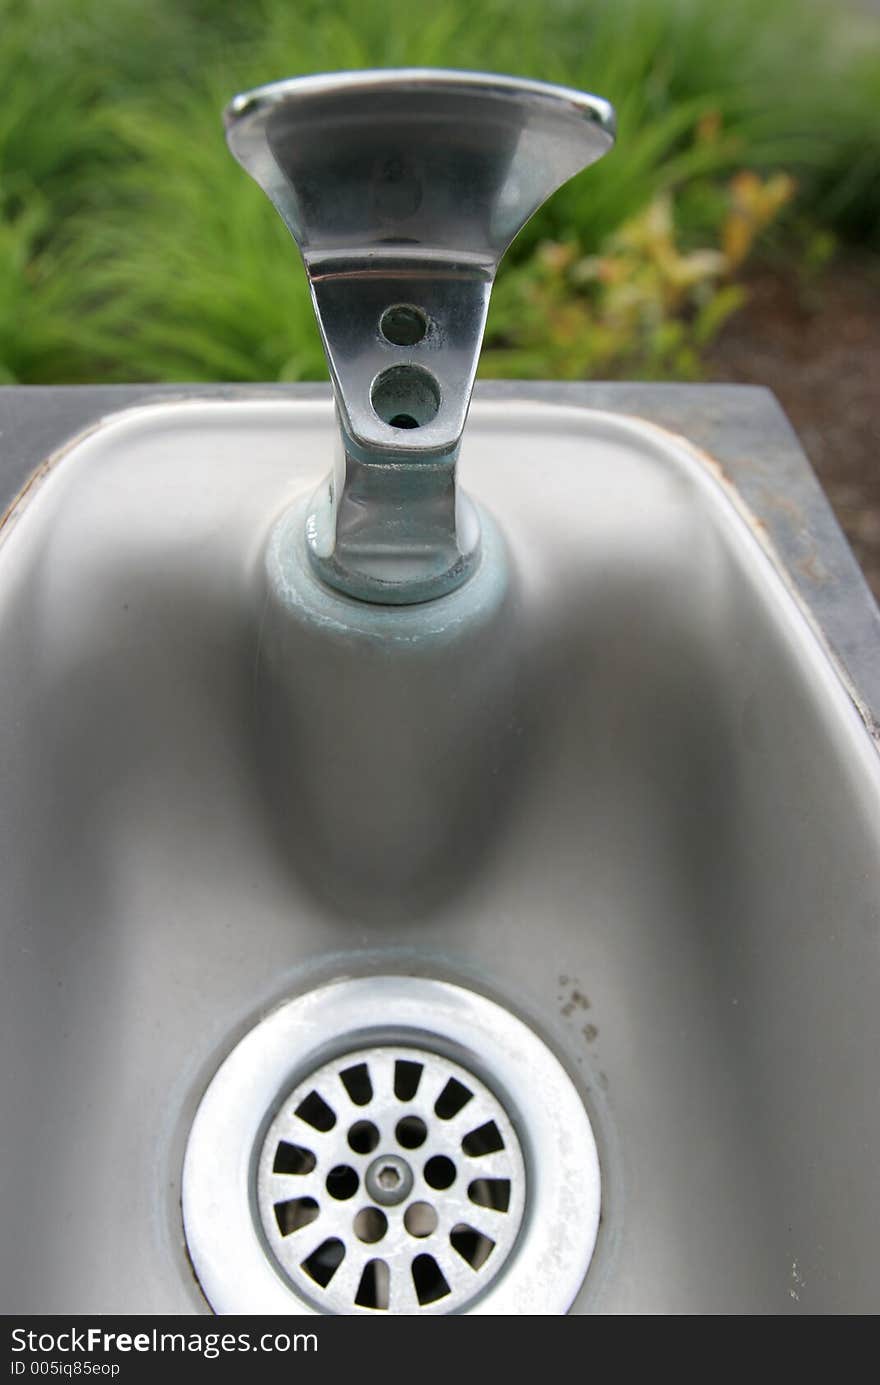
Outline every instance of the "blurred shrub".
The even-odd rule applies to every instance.
[[[491,316],[487,369],[542,376],[624,370],[634,375],[695,374],[702,344],[739,299],[733,277],[763,227],[782,238],[798,226],[798,248],[849,238],[876,249],[880,224],[880,45],[870,25],[856,43],[833,8],[798,0],[484,0],[436,0],[428,7],[395,0],[247,0],[234,5],[191,0],[0,0],[0,376],[30,381],[321,378],[325,368],[297,255],[274,211],[225,151],[218,113],[233,91],[288,75],[348,67],[426,64],[512,71],[599,91],[618,107],[619,139],[615,152],[559,193],[527,226],[503,267]],[[773,216],[757,215],[753,199],[777,197],[786,190]],[[566,332],[578,345],[566,353],[559,343]],[[545,241],[573,250],[540,250]]]
[[[484,375],[530,378],[545,372],[554,379],[581,379],[589,376],[694,379],[700,375],[700,355],[726,320],[743,303],[745,290],[733,280],[759,236],[793,197],[796,185],[786,173],[762,179],[752,171],[743,171],[729,181],[715,246],[683,250],[677,236],[672,195],[660,192],[648,206],[609,237],[600,255],[584,255],[580,241],[543,242],[529,259],[506,276],[497,289],[482,364]]]

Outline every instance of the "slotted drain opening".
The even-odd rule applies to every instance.
[[[296,997],[263,1018],[229,1053],[203,1094],[187,1144],[182,1183],[183,1220],[190,1260],[210,1306],[222,1314],[559,1314],[569,1311],[591,1262],[599,1222],[600,1176],[595,1140],[581,1097],[558,1059],[527,1025],[492,1000],[450,983],[408,976],[378,976],[337,982]]]
[[[264,1140],[257,1175],[257,1202],[263,1230],[278,1265],[297,1290],[310,1296],[322,1313],[345,1314],[362,1311],[414,1314],[423,1311],[461,1312],[501,1272],[516,1243],[527,1200],[525,1163],[515,1127],[500,1100],[480,1078],[449,1058],[427,1049],[378,1046],[345,1054],[307,1075],[283,1102]]]

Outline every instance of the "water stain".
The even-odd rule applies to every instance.
[[[568,994],[567,998],[561,1008],[561,1013],[565,1018],[569,1018],[578,1010],[586,1010],[591,1008],[591,1003],[588,997],[576,987],[573,987]]]

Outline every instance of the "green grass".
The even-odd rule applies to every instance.
[[[598,91],[618,106],[619,140],[615,153],[561,191],[528,227],[512,251],[511,265],[523,266],[543,238],[571,238],[593,251],[660,192],[674,192],[684,246],[697,245],[717,226],[721,184],[735,169],[788,170],[798,179],[797,218],[876,250],[880,223],[880,44],[870,29],[856,42],[837,9],[788,0],[465,0],[260,0],[235,5],[179,0],[0,0],[0,380],[46,381],[321,378],[326,371],[296,250],[268,202],[228,155],[221,135],[220,110],[235,91],[279,77],[348,67],[438,65],[516,72]],[[711,141],[694,137],[701,118],[718,116],[721,130]],[[536,374],[548,369],[539,348],[528,357]]]

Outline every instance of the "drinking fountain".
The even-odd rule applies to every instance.
[[[231,152],[274,202],[303,254],[332,385],[40,387],[0,389],[0,1178],[0,1300],[8,1313],[363,1315],[872,1312],[880,1294],[880,1205],[873,1192],[880,1121],[872,1056],[880,1042],[880,616],[797,440],[772,396],[759,388],[713,385],[473,383],[492,283],[504,249],[545,198],[612,147],[614,114],[601,98],[507,76],[414,69],[294,78],[236,97],[225,114]]]

